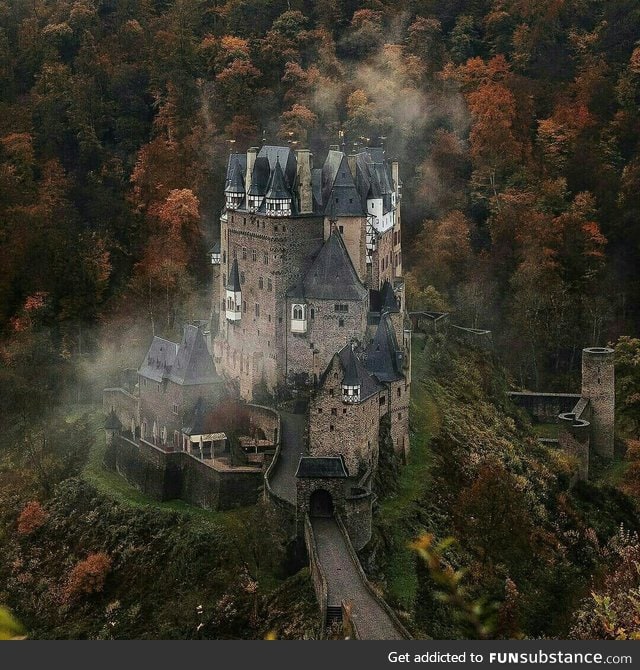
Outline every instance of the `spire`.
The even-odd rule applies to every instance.
[[[398,305],[396,297],[392,287],[388,279],[385,279],[380,293],[381,307],[381,312],[386,312],[397,313],[400,311]]]
[[[231,158],[232,163],[230,167],[227,185],[225,189],[225,193],[232,194],[244,194],[245,189],[244,185],[243,170],[237,159],[234,160],[235,156]]]
[[[344,369],[343,385],[350,386],[360,386],[360,377],[355,354],[351,345],[347,345],[344,351],[344,356],[341,358]]]
[[[291,198],[291,194],[287,188],[285,182],[284,174],[278,156],[271,178],[267,192],[266,197],[273,200],[287,200]]]

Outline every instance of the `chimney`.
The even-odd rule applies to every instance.
[[[246,168],[245,181],[245,191],[248,193],[251,183],[253,170],[256,158],[259,148],[255,147],[250,147],[247,152]]]
[[[297,165],[297,184],[299,200],[300,214],[309,214],[313,213],[312,176],[312,160],[313,156],[309,149],[301,149],[296,151]]]
[[[396,199],[399,200],[400,198],[400,191],[399,168],[399,164],[397,160],[393,160],[391,164],[392,172],[393,185],[396,195]]]

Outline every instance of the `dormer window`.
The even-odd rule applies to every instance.
[[[342,384],[342,390],[343,402],[348,403],[356,403],[360,402],[360,385],[350,385]]]
[[[291,332],[303,334],[307,332],[307,308],[306,304],[294,303],[291,308]]]
[[[226,193],[226,205],[227,209],[232,210],[236,210],[241,206],[244,195],[241,193]]]
[[[266,215],[278,217],[291,215],[291,199],[276,199],[266,198]]]

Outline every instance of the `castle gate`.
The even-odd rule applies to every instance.
[[[317,489],[311,495],[309,501],[309,507],[310,517],[332,518],[334,514],[334,508],[332,496],[329,492],[323,489]]]

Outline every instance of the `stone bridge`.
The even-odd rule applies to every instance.
[[[408,639],[409,635],[387,604],[377,595],[366,577],[340,517],[307,518],[305,525],[305,539],[314,584],[320,607],[323,625],[333,617],[340,618],[343,604],[350,606],[350,619],[357,639],[391,640]],[[308,454],[305,433],[306,415],[281,412],[281,444],[272,464],[265,474],[267,495],[277,504],[295,514],[296,504],[296,471],[301,455]]]

